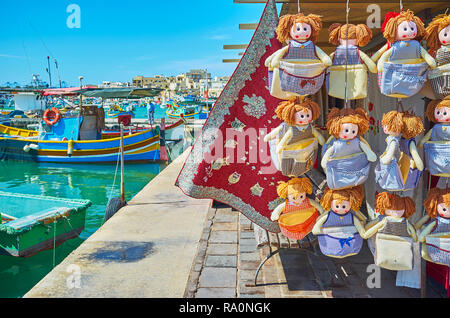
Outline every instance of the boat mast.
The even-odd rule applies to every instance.
[[[47,56],[48,63],[48,67],[47,71],[49,75],[49,83],[50,81],[49,87],[52,87],[51,71],[50,66],[50,58],[51,57]]]

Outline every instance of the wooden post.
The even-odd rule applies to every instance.
[[[124,149],[123,130],[123,125],[121,122],[120,127],[120,138],[121,136],[120,143],[121,161],[121,201],[124,202],[125,202],[125,198],[124,179]]]
[[[160,131],[160,160],[165,161],[166,161],[167,164],[169,159],[168,157],[167,148],[166,150],[165,133],[165,118],[161,118]]]

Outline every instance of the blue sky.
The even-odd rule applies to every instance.
[[[231,0],[172,0],[168,1],[144,0],[73,0],[7,1],[3,0],[0,10],[0,84],[10,81],[16,81],[22,84],[30,83],[31,74],[40,74],[41,78],[48,81],[48,76],[45,70],[47,63],[47,55],[58,60],[62,80],[77,86],[79,74],[84,76],[84,83],[100,84],[102,80],[115,81],[130,81],[136,75],[152,76],[157,74],[176,75],[194,68],[206,68],[214,75],[231,75],[237,64],[222,63],[222,58],[238,58],[238,50],[223,50],[223,44],[244,44],[250,41],[253,31],[238,29],[239,23],[253,23],[258,21],[265,4],[236,4]],[[77,4],[81,10],[81,28],[69,28],[66,23],[70,13],[65,12],[69,4]],[[53,85],[57,76],[54,63],[51,63]]]

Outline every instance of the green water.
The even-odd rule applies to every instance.
[[[88,199],[92,201],[92,206],[87,210],[85,228],[80,237],[67,241],[55,249],[41,252],[30,258],[19,258],[7,256],[0,256],[0,297],[21,297],[25,294],[48,273],[53,269],[53,256],[57,266],[60,262],[101,226],[108,199],[112,193],[112,197],[120,196],[120,167],[114,188],[113,183],[116,165],[92,165],[84,164],[80,165],[44,164],[9,161],[4,162],[0,161],[0,191],[73,198]],[[125,164],[125,196],[128,201],[163,169],[163,165],[157,164]]]

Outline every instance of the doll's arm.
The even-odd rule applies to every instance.
[[[409,149],[413,159],[415,163],[418,170],[423,171],[424,167],[423,161],[421,159],[416,147],[415,142],[411,142],[410,145]]]
[[[332,65],[332,61],[330,57],[322,50],[317,46],[315,46],[316,52],[316,53],[318,57],[322,62],[327,67]]]
[[[390,164],[393,158],[397,145],[395,142],[390,142],[385,153],[380,157],[380,162],[385,165],[386,165]]]
[[[417,231],[419,231],[421,228],[430,218],[428,214],[427,214],[423,216],[414,226]]]
[[[425,241],[426,236],[430,234],[432,231],[435,225],[436,221],[433,221],[424,228],[418,235],[418,241],[422,243],[426,242]]]
[[[415,228],[407,221],[407,230],[410,236],[413,238],[414,242],[417,242],[417,236]]]
[[[273,221],[277,221],[282,212],[285,207],[286,202],[283,202],[283,203],[277,206],[274,210],[271,215],[271,220]]]
[[[292,127],[290,127],[286,133],[280,141],[277,146],[276,151],[277,153],[281,153],[283,149],[288,143],[291,139],[293,134],[292,129]]]
[[[355,211],[355,214],[361,222],[365,223],[367,222],[367,218],[363,213],[358,210],[359,211]]]
[[[385,53],[388,48],[388,43],[387,43],[375,53],[371,56],[372,61],[376,63],[381,56],[381,55]]]
[[[374,222],[370,222],[366,227],[365,230],[364,235],[360,235],[365,239],[367,239],[371,237],[378,232],[378,230],[382,228],[386,223],[386,219],[384,219],[380,221],[376,220]]]
[[[324,210],[322,206],[316,201],[312,199],[309,199],[310,204],[315,208],[317,209],[320,215],[322,215],[324,212]]]
[[[374,162],[377,160],[377,156],[376,155],[372,150],[369,145],[362,141],[360,142],[360,146],[364,153],[366,154],[368,161],[373,162]]]
[[[326,166],[329,159],[334,150],[334,146],[330,146],[332,147],[328,148],[323,157],[321,161],[321,165],[325,172],[326,170]]]
[[[321,133],[314,127],[312,127],[312,131],[313,135],[317,138],[320,145],[323,146],[324,142],[325,144],[325,139]]]
[[[353,216],[353,222],[359,234],[364,238],[366,234],[365,228],[364,227],[359,218],[355,216]]]
[[[432,133],[432,129],[431,128],[428,132],[422,139],[419,143],[418,146],[420,148],[422,148],[425,142],[428,142],[431,138]]]
[[[272,55],[272,59],[268,62],[270,62],[267,66],[272,69],[278,67],[281,60],[287,51],[289,47],[290,46],[285,46],[285,47],[277,51],[276,53]]]
[[[278,50],[269,56],[265,61],[265,66],[271,68],[271,63],[275,56],[276,56],[285,48],[282,48]]]
[[[279,133],[281,131],[282,127],[282,125],[279,125],[279,126],[275,128],[268,134],[264,137],[264,141],[267,142],[270,140],[274,139]]]
[[[359,54],[362,60],[365,64],[370,72],[373,73],[377,73],[377,66],[371,58],[363,52],[364,51],[359,50]]]
[[[383,54],[380,58],[377,63],[377,67],[378,71],[382,72],[383,70],[384,63],[387,62],[392,52],[392,48],[383,53]]]
[[[431,69],[435,69],[437,65],[435,60],[422,46],[421,49],[421,55],[422,57],[430,67]]]
[[[320,215],[316,222],[316,223],[313,228],[312,231],[313,234],[316,235],[322,234],[322,228],[323,222],[324,224],[327,219],[328,215],[328,213],[327,213]]]

